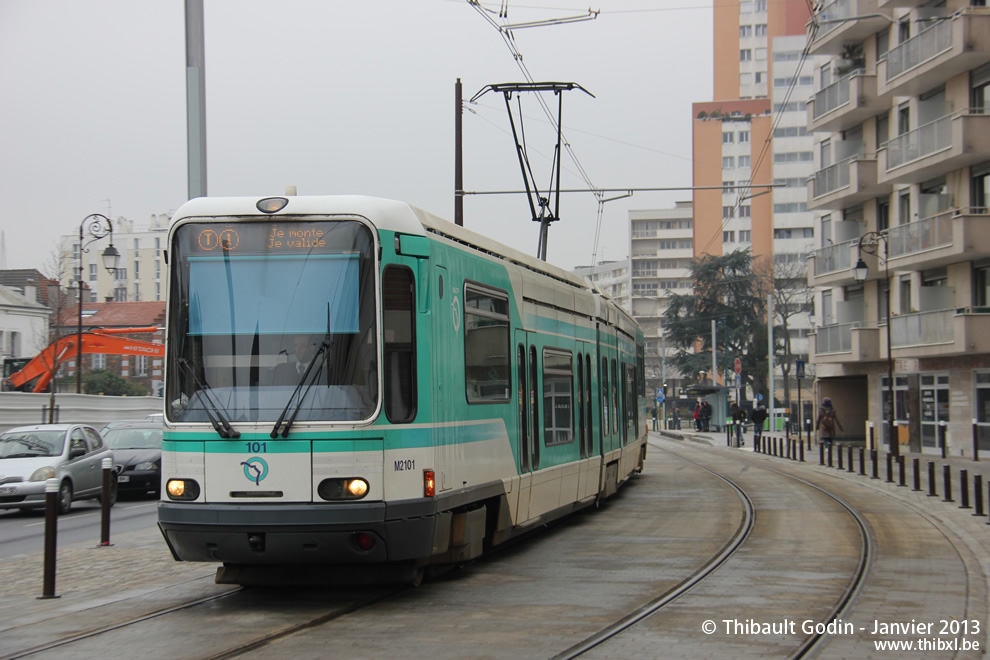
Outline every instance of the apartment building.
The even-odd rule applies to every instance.
[[[814,139],[807,126],[806,102],[814,89],[815,58],[805,53],[807,43],[806,24],[810,16],[809,4],[803,0],[739,0],[716,5],[714,13],[714,101],[693,103],[694,256],[726,254],[739,249],[751,249],[756,270],[767,273],[771,269],[780,286],[806,279],[806,257],[814,247],[814,214],[808,210],[806,180],[814,172]],[[796,361],[807,361],[811,324],[807,301],[811,295],[803,284],[787,294],[786,310],[790,356],[776,359],[776,395],[779,400],[797,400]],[[801,396],[805,401],[812,395],[809,388]],[[790,376],[785,388],[784,371]]]
[[[630,259],[612,261],[602,261],[593,266],[584,266],[575,268],[573,273],[586,277],[593,282],[600,291],[608,296],[617,304],[630,313]]]
[[[152,215],[145,228],[135,228],[134,222],[121,216],[113,221],[112,241],[121,256],[117,270],[109,273],[102,265],[101,254],[110,243],[110,236],[90,242],[91,236],[85,236],[81,253],[78,233],[61,236],[59,244],[59,261],[62,281],[75,287],[80,273],[82,273],[84,302],[143,302],[164,300],[166,289],[164,252],[170,218],[168,214]]]
[[[665,376],[670,387],[669,392],[682,385],[681,378],[666,361],[662,355],[661,318],[666,309],[665,296],[672,292],[687,294],[692,290],[691,262],[694,255],[693,236],[693,208],[690,201],[682,201],[669,209],[629,211],[631,270],[631,313],[643,328],[645,340],[647,390],[652,392],[661,385]]]
[[[817,325],[811,345],[818,378],[818,396],[830,396],[849,421],[854,433],[868,434],[866,420],[875,424],[878,441],[890,445],[885,421],[892,402],[898,444],[913,451],[940,452],[941,432],[950,455],[972,455],[974,422],[980,449],[990,450],[990,206],[990,11],[983,0],[925,3],[914,0],[835,0],[820,7],[809,27],[814,33],[812,52],[830,58],[814,72],[817,90],[808,106],[808,122],[816,136],[815,159],[817,170],[808,182],[808,205],[817,215],[817,247],[809,261],[809,283],[814,286]],[[855,272],[860,259],[867,268],[865,282]]]

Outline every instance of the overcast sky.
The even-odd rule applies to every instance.
[[[205,0],[208,191],[211,196],[283,194],[286,185],[297,185],[299,194],[363,194],[402,200],[453,221],[454,83],[461,77],[466,101],[487,84],[523,81],[523,75],[501,36],[466,0]],[[183,0],[0,0],[0,229],[4,231],[7,268],[45,268],[61,234],[76,233],[84,216],[96,212],[132,220],[144,228],[151,214],[173,212],[187,197],[186,168],[184,9]],[[711,100],[711,0],[609,0],[589,5],[602,13],[594,21],[514,31],[515,44],[534,80],[577,82],[597,98],[574,91],[564,94],[563,123],[566,138],[592,183],[602,188],[691,186],[691,102]],[[464,114],[464,182],[467,191],[520,190],[523,186],[503,98],[489,92]],[[531,254],[537,249],[537,229],[524,196],[467,196],[464,225]],[[564,195],[560,221],[551,228],[548,260],[566,268],[592,263],[597,207],[593,194]],[[628,250],[627,210],[668,207],[690,197],[690,192],[642,193],[606,204],[598,260],[626,258]],[[534,97],[521,99],[533,172],[545,190],[550,178],[554,136]],[[587,14],[585,0],[507,1],[512,23]],[[586,187],[565,153],[562,188]]]

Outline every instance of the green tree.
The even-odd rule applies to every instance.
[[[735,251],[726,255],[704,255],[692,261],[693,294],[670,294],[662,322],[667,345],[677,349],[672,359],[679,372],[686,375],[711,370],[712,356],[711,321],[717,321],[716,360],[720,371],[728,366],[730,372],[737,356],[742,361],[742,386],[750,386],[754,392],[767,395],[767,342],[766,305],[762,279],[754,273],[752,256],[748,249]]]
[[[84,392],[88,394],[101,394],[111,396],[144,396],[148,394],[148,390],[143,386],[104,370],[96,370],[83,376],[83,382]]]

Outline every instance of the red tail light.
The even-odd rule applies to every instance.
[[[424,496],[429,497],[435,497],[435,472],[432,470],[424,470]]]

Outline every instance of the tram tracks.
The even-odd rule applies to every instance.
[[[743,548],[752,533],[757,513],[753,501],[741,485],[723,474],[673,451],[653,446],[699,468],[722,480],[732,489],[743,504],[743,512],[738,530],[716,555],[697,570],[672,588],[638,609],[553,657],[553,660],[567,660],[579,657],[612,641],[631,629],[659,613],[712,576]],[[874,555],[874,546],[869,524],[860,512],[841,498],[818,485],[796,476],[767,466],[750,464],[799,483],[820,493],[833,501],[850,516],[859,534],[860,548],[858,560],[849,581],[829,613],[819,625],[813,627],[814,632],[803,640],[789,656],[793,658],[801,658],[816,653],[827,637],[826,624],[844,616],[861,592]]]

